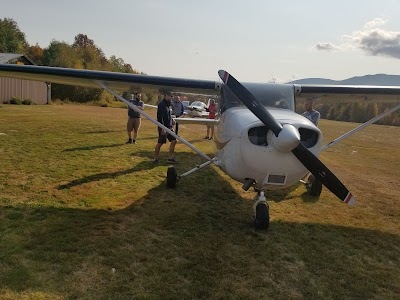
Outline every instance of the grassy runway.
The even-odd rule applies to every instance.
[[[324,152],[320,157],[354,194],[358,202],[354,207],[345,206],[324,188],[320,199],[309,198],[301,184],[286,190],[270,193],[271,226],[267,232],[254,230],[251,218],[254,192],[243,192],[240,185],[212,166],[183,179],[175,190],[165,189],[166,162],[154,166],[152,159],[157,136],[155,125],[143,119],[138,144],[126,145],[126,109],[69,105],[27,106],[1,105],[0,110],[0,299],[399,299],[400,291],[400,127],[372,126]],[[203,140],[206,129],[200,126],[180,125],[180,135],[208,154],[213,154],[213,142]],[[176,150],[177,170],[181,173],[205,161],[184,145],[178,145]],[[320,125],[327,143],[359,124],[322,120]],[[167,157],[167,145],[161,149],[163,162]]]

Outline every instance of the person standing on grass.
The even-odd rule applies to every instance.
[[[314,98],[307,98],[304,103],[305,112],[302,115],[311,121],[316,126],[318,126],[318,124],[320,117],[320,113],[316,110],[313,107],[314,102]]]
[[[138,133],[141,123],[141,114],[137,112],[128,106],[128,117],[127,126],[128,140],[125,144],[136,144]],[[131,94],[129,102],[136,106],[142,110],[144,109],[144,104],[142,100],[141,102],[141,94],[137,92],[135,94]],[[132,139],[132,130],[134,134]]]
[[[208,119],[215,119],[216,113],[216,106],[215,101],[214,99],[210,99],[209,102],[208,110],[209,114]],[[207,139],[209,140],[213,139],[214,131],[214,125],[207,125],[207,134],[205,138],[203,139]]]
[[[162,124],[169,129],[173,131],[173,124],[174,122],[171,116],[171,108],[170,108],[173,97],[172,93],[168,92],[165,95],[163,100],[158,104],[157,111],[157,121]],[[173,155],[174,151],[177,141],[175,137],[166,132],[167,131],[158,127],[158,141],[155,147],[155,157],[154,162],[159,164],[159,153],[161,148],[164,143],[165,145],[167,138],[170,142],[169,152],[169,156],[166,162],[173,163],[177,163]]]
[[[182,103],[179,95],[175,96],[173,101],[172,102],[172,114],[175,115],[176,118],[183,116],[184,112],[184,107]],[[179,123],[177,122],[175,122],[175,132],[178,136]]]

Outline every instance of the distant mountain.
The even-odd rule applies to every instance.
[[[375,75],[358,76],[343,80],[338,81],[329,79],[319,78],[309,78],[297,80],[288,83],[295,84],[311,84],[334,85],[370,85],[393,86],[400,86],[400,75],[375,74]]]

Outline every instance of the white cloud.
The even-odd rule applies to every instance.
[[[383,56],[400,59],[400,31],[389,31],[378,27],[386,23],[386,21],[380,18],[376,18],[373,20],[366,23],[363,30],[353,32],[351,35],[342,35],[343,44],[339,45],[335,45],[330,42],[318,42],[315,46],[318,50],[326,51],[343,50],[341,51],[358,49],[370,55],[377,56]]]
[[[389,31],[385,31],[380,29],[373,29],[360,32],[354,35],[354,41],[357,47],[362,50],[369,54],[376,56],[381,55],[395,58],[400,59],[400,32]]]
[[[374,19],[366,23],[364,26],[365,29],[373,28],[377,28],[382,26],[388,21],[381,18],[374,18]]]
[[[320,42],[315,45],[315,46],[318,50],[325,51],[330,51],[328,52],[339,50],[339,47],[329,42]]]

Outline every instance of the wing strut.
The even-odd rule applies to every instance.
[[[400,104],[398,104],[398,105],[383,113],[360,125],[352,130],[341,136],[332,141],[325,145],[321,148],[321,151],[325,150],[330,147],[334,145],[344,139],[351,136],[352,135],[357,132],[373,123],[374,123],[387,115],[399,109],[400,109]]]
[[[215,157],[210,161],[208,161],[200,165],[197,165],[196,167],[191,170],[186,172],[186,173],[180,175],[179,178],[179,179],[183,177],[187,176],[195,172],[208,166],[216,161],[216,157]]]
[[[145,117],[150,121],[170,134],[197,153],[208,161],[212,163],[216,164],[216,161],[212,159],[204,153],[195,147],[190,143],[181,137],[177,135],[171,130],[153,118],[145,112],[134,105],[132,104],[121,96],[116,93],[111,89],[106,86],[106,85],[99,81],[93,81],[102,88],[106,90],[113,95],[118,99],[129,106],[131,108],[135,111],[141,114]]]

